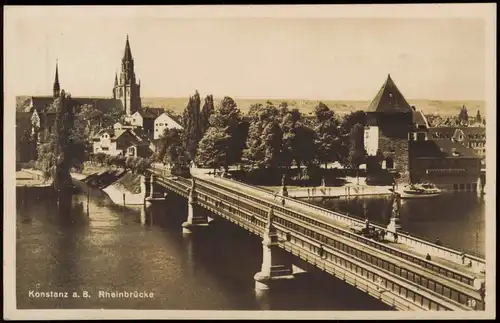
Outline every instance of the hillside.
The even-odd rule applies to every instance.
[[[470,115],[474,117],[478,109],[483,116],[485,116],[485,102],[472,100],[468,101],[451,101],[433,100],[417,99],[415,100],[408,100],[409,104],[415,106],[418,110],[422,110],[426,114],[432,114],[437,113],[443,116],[453,116],[458,115],[460,108],[464,105],[467,107]],[[188,98],[173,98],[151,97],[146,97],[142,99],[142,106],[161,107],[165,109],[170,109],[181,115],[188,102]],[[371,101],[341,100],[321,100],[327,105],[335,110],[338,114],[342,115],[357,110],[365,110]],[[319,100],[287,99],[270,99],[270,101],[277,105],[281,102],[286,101],[290,107],[296,107],[304,113],[308,114],[312,113]],[[233,98],[242,112],[246,113],[251,105],[258,103],[264,104],[269,100],[267,99]],[[222,98],[214,98],[215,105],[219,104]],[[202,97],[202,105],[203,103],[203,95]]]

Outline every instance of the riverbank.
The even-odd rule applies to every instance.
[[[126,173],[114,183],[104,188],[103,190],[111,199],[114,203],[122,205],[144,205],[144,194],[141,190],[140,183],[140,175]]]
[[[37,170],[31,169],[22,169],[16,172],[16,186],[20,187],[24,186],[31,187],[52,187],[52,180],[45,180],[42,172]]]
[[[342,186],[322,186],[310,187],[288,186],[287,187],[289,197],[298,198],[336,198],[352,196],[370,196],[389,195],[393,193],[390,190],[393,186],[377,186],[367,185],[365,182],[365,178],[359,178],[359,185],[357,179],[353,177],[345,177],[346,184]],[[264,189],[274,192],[280,192],[282,186],[258,186]]]
[[[73,172],[70,173],[72,179],[89,185],[91,184],[85,182],[90,178],[96,182],[100,182],[100,178],[108,180],[105,186],[100,189],[107,194],[114,203],[118,205],[144,205],[144,195],[141,191],[140,182],[140,175],[125,172],[122,176],[116,179],[111,179],[111,183],[108,177],[110,171],[115,171],[105,167],[95,166],[86,166],[81,173]]]

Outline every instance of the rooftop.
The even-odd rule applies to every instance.
[[[410,152],[413,158],[480,158],[473,149],[466,147],[459,143],[455,142],[451,140],[429,140],[425,141],[419,141],[411,142],[410,147]]]
[[[386,80],[375,97],[371,102],[366,112],[374,112],[395,113],[406,112],[406,113],[414,111],[410,106],[406,100],[397,87],[389,74]]]

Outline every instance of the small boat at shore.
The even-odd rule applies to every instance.
[[[435,186],[434,184],[430,183],[420,183],[416,184],[409,184],[404,186],[403,189],[398,192],[403,199],[416,198],[425,198],[436,197],[440,195],[442,191]]]

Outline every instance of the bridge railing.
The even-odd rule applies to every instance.
[[[428,253],[450,259],[458,263],[462,263],[462,252],[442,246],[439,246],[431,242],[412,236],[404,232],[398,233],[398,241],[404,243],[417,249],[425,249]],[[326,209],[319,206],[288,197],[284,197],[280,196],[280,198],[284,198],[287,205],[295,205],[301,207],[311,208],[322,214],[326,215],[349,225],[364,225],[364,219],[348,214],[350,215],[343,214],[339,212]],[[470,260],[472,262],[472,266],[484,268],[485,264],[485,259],[469,254],[465,254],[466,261]],[[268,190],[231,179],[225,178],[225,179],[250,188],[262,192],[270,196],[274,194]],[[376,224],[372,224],[373,227],[386,230],[386,228]]]
[[[385,252],[396,255],[411,262],[416,263],[430,270],[441,273],[441,268],[445,271],[447,276],[451,275],[457,280],[472,286],[475,277],[460,272],[445,266],[433,264],[428,261],[407,252],[382,244],[375,246],[372,245],[372,240],[355,234],[344,228],[335,227],[334,232],[338,233],[343,236],[353,239],[357,241],[361,241],[365,244]],[[228,188],[220,183],[214,183],[200,178],[201,183],[208,184],[209,187],[213,186],[221,188],[225,191],[229,190],[234,194],[242,197],[251,201],[262,203],[267,207],[273,204],[262,199],[262,197],[258,197],[250,196],[234,189]],[[277,206],[275,207],[275,211],[294,217],[287,220],[294,222],[300,219],[295,219],[301,212],[293,211]],[[267,210],[256,213],[264,217],[267,213]],[[228,202],[240,203],[240,201],[233,201],[229,200]],[[210,192],[214,188],[208,188]],[[202,184],[202,187],[207,188],[206,186]],[[458,275],[459,278],[455,277]]]

